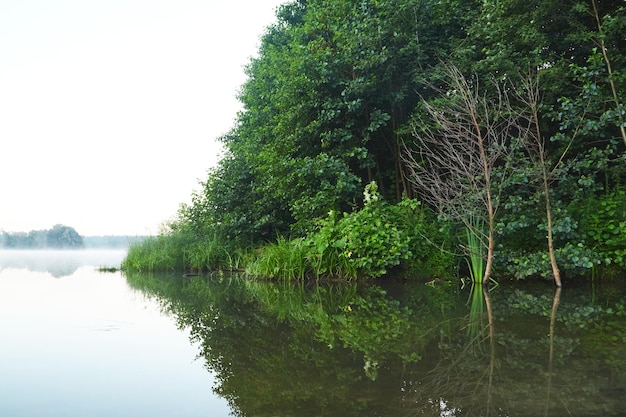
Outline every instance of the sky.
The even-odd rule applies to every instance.
[[[0,0],[0,231],[12,232],[51,229],[56,223],[71,226],[81,235],[157,235],[164,223],[174,218],[181,203],[190,203],[192,193],[219,159],[222,151],[217,139],[231,128],[241,106],[236,97],[245,80],[244,67],[257,52],[262,34],[267,26],[275,22],[275,10],[283,0]]]

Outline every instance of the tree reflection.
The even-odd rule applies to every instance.
[[[553,298],[551,314],[550,318],[549,339],[549,350],[548,373],[547,394],[545,416],[549,415],[550,406],[551,402],[552,382],[553,370],[554,348],[555,326],[556,322],[557,312],[558,306],[560,302],[561,292],[561,287],[557,287]]]
[[[492,391],[496,364],[495,347],[495,329],[492,305],[488,287],[480,285],[473,285],[469,294],[470,303],[469,315],[455,318],[455,325],[446,333],[442,333],[437,348],[439,355],[434,367],[430,368],[426,362],[418,364],[414,374],[418,375],[424,372],[425,377],[421,377],[413,389],[417,414],[437,416],[443,415],[450,416],[498,415],[497,410],[493,413]]]
[[[296,415],[301,416],[471,416],[562,415],[565,409],[580,410],[586,415],[594,415],[600,407],[603,415],[616,415],[625,402],[621,397],[609,398],[602,392],[606,385],[601,378],[589,377],[595,365],[608,356],[582,350],[584,334],[579,327],[571,327],[567,314],[587,308],[581,303],[563,306],[559,291],[553,299],[539,291],[535,294],[500,287],[491,293],[480,286],[470,293],[470,308],[455,288],[436,287],[415,283],[396,283],[384,287],[353,283],[322,286],[299,283],[274,283],[242,279],[236,276],[200,277],[185,279],[179,277],[130,274],[126,277],[132,286],[157,298],[165,311],[173,315],[181,328],[188,328],[209,371],[216,376],[215,392],[229,401],[234,416]],[[624,389],[623,373],[612,389]],[[615,363],[615,373],[624,371],[623,361]],[[594,316],[587,325],[597,326],[600,316]],[[546,355],[548,359],[547,380],[542,378],[546,371]]]

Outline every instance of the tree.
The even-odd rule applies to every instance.
[[[47,232],[47,246],[55,248],[81,248],[84,246],[82,237],[78,234],[74,228],[60,224],[56,224],[52,229]]]
[[[477,281],[488,284],[492,269],[495,245],[495,221],[500,200],[499,196],[506,173],[503,169],[498,178],[493,175],[497,164],[502,164],[506,168],[508,154],[512,148],[509,139],[516,125],[516,121],[512,113],[507,92],[493,79],[491,85],[498,93],[495,98],[488,97],[481,89],[477,77],[469,80],[454,66],[446,65],[443,71],[444,78],[443,87],[436,87],[441,97],[435,101],[423,102],[425,113],[415,121],[414,135],[416,143],[406,148],[405,159],[411,173],[409,179],[423,199],[437,209],[439,213],[463,223],[472,238],[480,243],[475,247],[464,247],[466,254],[475,259],[479,257],[481,247],[486,248],[486,263],[480,277],[474,276]]]
[[[400,144],[401,140],[400,127],[406,123],[420,97],[414,92],[420,88],[421,78],[417,75],[429,71],[428,63],[436,60],[438,55],[446,55],[464,34],[463,26],[470,6],[450,8],[448,2],[421,0],[379,2],[373,0],[336,2],[319,0],[289,3],[279,8],[277,23],[269,28],[262,40],[259,56],[247,67],[248,80],[242,88],[240,96],[244,109],[239,115],[237,124],[224,141],[232,160],[243,158],[249,174],[247,187],[254,191],[255,200],[248,201],[246,206],[255,208],[254,218],[267,219],[270,224],[290,224],[291,231],[301,234],[307,231],[312,219],[325,217],[329,210],[348,211],[360,206],[362,184],[376,180],[381,193],[391,202],[399,201],[403,195],[412,192],[406,183]]]
[[[550,194],[551,190],[551,184],[554,170],[548,166],[549,162],[546,153],[546,145],[544,137],[540,128],[540,118],[539,114],[540,102],[539,79],[531,74],[525,81],[523,91],[516,96],[523,105],[518,116],[519,120],[518,126],[524,139],[524,144],[531,159],[538,168],[540,175],[545,204],[545,209],[547,225],[547,240],[550,262],[555,283],[559,287],[561,287],[561,276],[555,253],[553,234],[553,214]],[[564,155],[564,153],[556,164],[558,166]]]

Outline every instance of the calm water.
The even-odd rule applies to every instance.
[[[27,254],[39,261],[31,269],[16,253],[0,252],[0,416],[227,416],[439,416],[626,416],[626,298],[622,281],[572,287],[557,292],[550,284],[501,285],[486,293],[440,283],[386,282],[384,286],[351,283],[320,286],[253,281],[226,275],[184,278],[177,274],[100,274],[93,266],[118,264],[124,253],[82,253],[84,265],[47,272],[37,254]],[[52,253],[57,260],[75,255]]]
[[[0,251],[0,416],[14,417],[61,416],[228,416],[229,410],[226,401],[213,394],[214,378],[196,358],[199,349],[190,343],[188,332],[177,329],[174,319],[161,311],[159,303],[130,288],[121,273],[98,273],[97,266],[118,266],[125,253],[121,251]]]

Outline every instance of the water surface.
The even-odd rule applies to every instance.
[[[496,416],[626,416],[626,300],[623,281],[599,281],[577,285],[566,282],[563,291],[546,282],[505,284],[489,290],[460,288],[456,283],[393,281],[324,284],[306,283],[289,284],[252,280],[225,274],[185,277],[180,274],[98,273],[96,266],[117,266],[124,254],[59,254],[50,273],[43,254],[23,254],[37,259],[33,266],[13,252],[0,254],[0,416],[251,416],[345,417],[422,416],[443,417]]]
[[[199,344],[201,358],[216,377],[215,391],[227,400],[235,416],[447,416],[625,416],[626,408],[626,316],[623,289],[619,283],[573,286],[557,292],[551,283],[504,285],[485,291],[460,290],[456,284],[382,281],[380,286],[367,282],[327,285],[285,284],[249,280],[227,275],[189,278],[164,275],[128,274],[129,284],[159,299],[182,328],[190,329],[192,339]]]
[[[129,287],[121,273],[98,273],[96,267],[119,265],[125,253],[121,251],[0,251],[0,416],[64,416],[228,416],[227,402],[212,393],[213,377],[196,358],[198,349],[190,343],[188,333],[177,329],[174,319],[163,312],[158,302]]]

